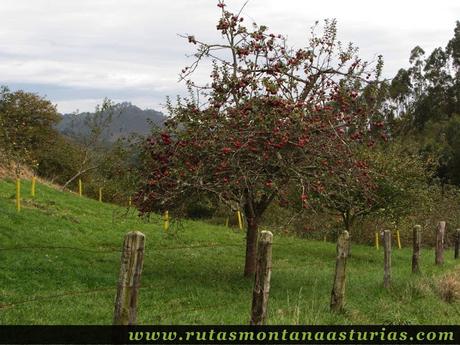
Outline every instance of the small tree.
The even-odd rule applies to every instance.
[[[395,140],[386,145],[379,145],[369,148],[361,148],[357,154],[361,158],[355,161],[356,167],[341,175],[329,177],[322,181],[321,187],[325,192],[314,191],[312,197],[313,206],[322,210],[327,210],[342,217],[344,228],[351,233],[353,225],[357,219],[366,217],[372,214],[380,214],[396,225],[401,219],[422,204],[428,202],[426,192],[429,181],[433,173],[434,166],[415,152],[416,148]],[[356,177],[362,173],[361,179]]]
[[[60,119],[55,107],[51,102],[33,93],[25,92],[21,90],[12,92],[6,87],[1,87],[0,92],[0,153],[4,164],[15,163],[15,175],[19,176],[22,165],[28,165],[32,167],[36,165],[39,152],[52,144],[58,134],[54,127]]]
[[[370,80],[373,74],[366,72],[367,64],[356,56],[356,50],[351,44],[345,47],[336,39],[336,21],[326,21],[323,33],[318,36],[314,28],[307,47],[299,49],[289,48],[284,37],[269,32],[266,26],[253,24],[252,29],[245,27],[241,15],[226,11],[224,2],[218,1],[221,14],[217,27],[224,41],[214,44],[205,43],[192,36],[185,36],[190,43],[197,46],[196,60],[182,71],[181,78],[187,82],[192,95],[185,99],[179,99],[176,105],[169,104],[170,118],[163,129],[156,128],[145,144],[144,183],[137,195],[136,202],[141,213],[167,210],[179,212],[187,196],[202,193],[213,194],[234,209],[242,207],[247,221],[245,276],[251,276],[255,270],[256,247],[259,221],[273,199],[285,200],[288,186],[294,184],[298,189],[299,201],[307,208],[309,194],[323,175],[341,176],[355,165],[353,146],[366,141],[370,127],[370,110],[364,98],[360,96],[362,83]],[[211,59],[213,65],[210,84],[196,85],[189,78],[203,59]]]
[[[104,164],[106,156],[107,144],[104,139],[109,130],[113,115],[113,103],[107,98],[103,100],[102,105],[98,105],[94,114],[78,115],[80,114],[73,114],[73,124],[72,128],[66,131],[65,135],[73,139],[79,146],[81,153],[81,158],[74,175],[69,178],[64,184],[62,188],[65,189],[68,185],[81,176],[93,170],[97,169]],[[84,116],[83,120],[78,116]]]

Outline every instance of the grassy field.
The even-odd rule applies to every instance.
[[[134,211],[65,193],[38,184],[36,199],[29,198],[30,183],[23,182],[23,210],[18,214],[15,209],[13,181],[0,181],[0,324],[111,324],[123,235],[130,230],[139,230],[146,234],[146,250],[138,314],[138,324],[248,324],[251,299],[252,280],[242,278],[244,258],[244,234],[234,229],[210,225],[202,222],[184,221],[177,225],[168,233],[163,232],[160,216],[152,217],[148,223],[138,219]],[[371,247],[354,245],[348,268],[346,311],[341,314],[329,313],[329,300],[335,261],[335,244],[274,235],[272,284],[270,296],[268,324],[460,324],[460,303],[447,303],[440,298],[438,284],[440,277],[459,268],[451,252],[446,253],[445,267],[434,267],[434,251],[427,249],[422,252],[422,275],[415,277],[410,273],[411,249],[395,250],[393,258],[393,284],[390,290],[383,289],[383,252]]]

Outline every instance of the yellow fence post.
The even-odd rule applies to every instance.
[[[229,225],[229,218],[227,217],[226,219],[225,226],[228,227]]]
[[[375,232],[375,246],[378,251],[379,248],[379,236],[378,232]]]
[[[78,184],[79,192],[79,196],[81,197],[83,193],[83,188],[81,179],[79,179]]]
[[[132,199],[131,195],[128,199],[128,206],[131,207],[132,203]]]
[[[99,188],[99,202],[102,202],[102,188]]]
[[[36,177],[34,176],[32,177],[31,188],[31,197],[35,197],[36,193]]]
[[[237,214],[237,215],[239,227],[240,230],[243,230],[242,217],[241,213],[238,209]]]
[[[400,233],[398,229],[396,232],[397,240],[398,248],[400,249],[403,247],[401,246]]]
[[[20,212],[21,210],[21,206],[20,193],[21,185],[20,180],[18,177],[16,180],[16,204],[17,212]]]
[[[165,210],[163,219],[164,221],[164,230],[167,231],[168,231],[169,227],[169,213],[170,212],[166,211]]]

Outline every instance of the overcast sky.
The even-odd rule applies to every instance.
[[[61,112],[90,111],[106,96],[115,101],[129,101],[143,108],[153,108],[161,111],[167,95],[173,96],[183,93],[185,86],[178,82],[178,72],[191,61],[186,55],[192,52],[192,47],[176,34],[191,33],[204,40],[214,40],[219,38],[215,28],[219,13],[215,0],[0,0],[0,84],[37,93],[50,99]],[[399,68],[408,66],[409,51],[418,44],[428,52],[439,46],[444,47],[452,36],[456,20],[460,20],[460,0],[391,0],[383,1],[361,0],[302,0],[249,0],[243,12],[245,19],[269,26],[271,31],[287,35],[290,44],[299,48],[308,37],[309,28],[318,20],[335,17],[338,21],[339,38],[343,41],[351,41],[359,47],[361,56],[370,61],[380,54],[384,56],[386,77],[392,77]],[[229,10],[238,10],[245,1],[227,0]]]

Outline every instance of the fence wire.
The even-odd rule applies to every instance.
[[[116,290],[116,285],[112,286],[86,290],[66,291],[56,294],[41,296],[34,296],[28,299],[9,303],[0,303],[0,309],[4,309],[11,308],[25,304],[58,299],[67,297],[87,294],[102,293]],[[0,248],[0,251],[18,251],[41,250],[71,250],[94,253],[100,253],[104,254],[111,253],[122,253],[122,250],[116,249],[99,250],[67,246],[16,246],[12,247]],[[201,243],[196,245],[186,246],[176,246],[153,248],[149,248],[153,251],[158,253],[164,250],[182,250],[193,249],[208,248],[241,247],[241,245],[235,244],[220,245],[213,243]],[[146,286],[141,286],[140,289],[155,288],[160,288],[162,285],[150,285]]]
[[[42,296],[35,296],[29,299],[25,300],[18,301],[11,303],[4,304],[0,304],[0,310],[5,309],[20,307],[26,304],[32,303],[36,303],[46,301],[54,301],[58,299],[75,296],[91,294],[106,293],[110,292],[115,294],[117,288],[118,287],[114,286],[109,287],[99,288],[87,290],[65,291],[59,294],[55,294]],[[215,310],[224,308],[235,307],[235,302],[234,301],[224,304],[221,303],[217,304],[187,308],[183,309],[164,313],[164,311],[157,317],[162,318],[183,314],[197,312],[202,311]],[[158,288],[163,287],[159,284],[154,285],[142,286],[141,285],[140,289],[147,289]]]
[[[54,250],[58,250],[62,249],[96,253],[121,253],[123,250],[112,248],[101,250],[83,248],[68,246],[16,246],[14,247],[6,247],[0,248],[0,252],[3,251],[12,251],[41,250],[45,249]],[[148,251],[155,251],[160,252],[163,250],[183,250],[190,249],[213,248],[244,247],[244,244],[227,244],[205,243],[199,243],[194,245],[174,246],[152,247],[148,247]],[[275,247],[291,247],[291,244],[285,244],[273,243],[272,246]]]
[[[28,299],[7,303],[0,303],[0,310],[5,309],[19,307],[27,304],[59,299],[75,296],[91,294],[108,293],[108,292],[115,293],[117,288],[115,284],[109,287],[101,287],[93,289],[84,290],[64,291],[58,294],[42,295],[33,296]],[[0,248],[0,252],[15,251],[44,250],[72,250],[84,252],[107,254],[108,253],[122,253],[122,249],[116,249],[112,248],[101,250],[69,246],[42,246],[17,246]],[[244,244],[227,244],[205,243],[198,243],[192,245],[172,246],[168,246],[149,248],[149,251],[144,254],[151,252],[152,254],[167,250],[178,250],[218,248],[238,247],[239,248],[244,247]],[[177,314],[228,307],[235,305],[233,303],[223,305],[221,304],[201,307],[197,307],[175,311],[168,313],[162,313],[162,316],[172,316]],[[141,286],[140,289],[161,288],[163,285],[157,284],[155,285]],[[287,245],[273,244],[277,246],[289,246]]]
[[[18,247],[14,247],[0,248],[0,251],[16,251],[37,250],[42,250],[46,249],[53,250],[59,250],[63,249],[67,250],[71,250],[87,252],[98,253],[106,253],[117,252],[121,253],[122,251],[123,250],[115,249],[100,250],[81,248],[69,246],[16,246]]]
[[[58,250],[62,249],[96,253],[111,253],[115,252],[120,253],[123,251],[120,249],[111,249],[99,250],[83,248],[68,246],[17,246],[15,247],[8,247],[0,248],[0,252],[3,251],[16,251],[39,250],[47,249],[52,250]],[[221,244],[223,245],[212,243],[200,243],[195,245],[185,246],[155,247],[149,247],[149,251],[176,250],[194,249],[207,248],[215,248],[238,247],[242,247],[242,244]]]
[[[63,291],[63,292],[59,294],[55,294],[39,296],[34,296],[28,299],[9,303],[0,304],[0,309],[14,308],[14,307],[23,305],[29,303],[33,303],[64,298],[68,297],[88,294],[92,294],[112,292],[115,293],[117,289],[117,285],[115,284],[110,287],[104,287],[86,290]],[[155,285],[141,286],[140,289],[157,288],[161,287],[160,283]]]

